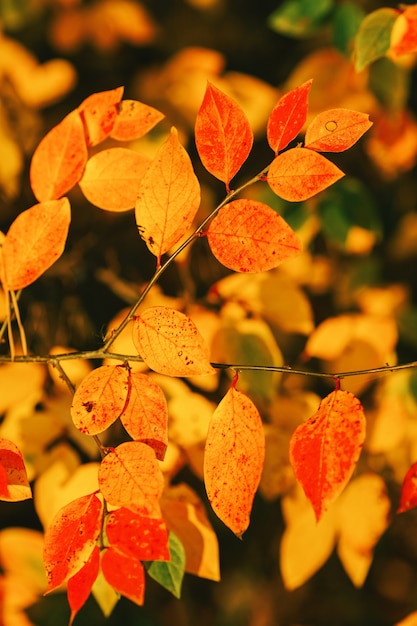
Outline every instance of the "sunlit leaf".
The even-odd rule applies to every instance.
[[[23,457],[18,447],[12,441],[2,438],[0,440],[0,500],[12,502],[25,500],[31,498],[32,494],[28,479]]]
[[[203,101],[197,115],[195,127],[195,142],[201,160],[205,168],[214,176],[226,184],[227,191],[230,181],[238,172],[250,153],[253,142],[253,134],[245,114],[239,105],[230,97],[209,83],[207,86]]]
[[[149,564],[145,564],[148,575],[158,582],[162,586],[173,594],[176,598],[180,598],[182,582],[184,574],[186,557],[184,548],[181,542],[173,532],[169,532],[169,546],[170,560],[166,561],[154,561]]]
[[[12,291],[24,288],[39,278],[62,254],[64,250],[71,218],[70,204],[66,197],[59,200],[46,201],[35,205],[18,215],[11,225],[3,243],[2,254],[3,258],[5,286]]]
[[[119,593],[138,605],[143,605],[144,600],[145,582],[144,569],[142,563],[137,559],[126,555],[111,547],[103,552],[101,563],[102,571],[107,582]]]
[[[290,442],[290,461],[297,479],[311,503],[318,520],[340,494],[350,479],[361,451],[365,436],[365,415],[360,401],[350,392],[336,389],[322,400],[316,413],[305,422],[296,428]]]
[[[417,5],[408,6],[404,5],[404,10],[397,18],[394,23],[391,33],[390,54],[395,57],[414,52],[417,50]]]
[[[173,376],[190,376],[198,374],[213,374],[215,371],[210,364],[209,357],[209,350],[195,325],[190,318],[177,310],[162,306],[156,306],[145,309],[143,313],[134,320],[133,331],[133,341],[139,353],[150,368],[156,372]]]
[[[83,123],[77,110],[70,113],[57,125],[50,130],[40,142],[33,155],[30,167],[30,181],[33,192],[38,201],[54,200],[63,196],[78,183],[83,174],[88,155]]]
[[[256,407],[248,397],[234,387],[231,387],[214,412],[207,435],[204,460],[204,480],[208,498],[216,514],[236,535],[241,536],[248,527],[253,500],[259,484],[265,456],[265,441],[262,421]]]
[[[417,506],[417,462],[411,465],[406,474],[403,480],[401,491],[400,501],[399,506],[397,512],[400,513],[407,511]]]
[[[166,142],[162,145],[143,178],[138,190],[135,208],[136,223],[140,235],[150,250],[156,257],[159,266],[161,256],[180,240],[190,228],[200,204],[200,186],[187,152],[179,142],[177,129],[172,128],[171,133]]]
[[[74,395],[71,410],[71,417],[77,429],[84,434],[94,435],[104,431],[121,415],[127,401],[129,388],[128,384],[129,374],[127,368],[117,365],[103,365],[91,371],[81,382]]]
[[[101,151],[92,156],[87,162],[83,176],[79,183],[81,190],[89,202],[102,209],[110,211],[121,212],[134,208],[140,183],[150,164],[150,159],[130,149],[116,147]]]
[[[96,544],[90,556],[81,569],[73,576],[68,580],[67,591],[68,602],[71,610],[71,614],[69,626],[71,625],[81,607],[85,604],[90,594],[93,585],[98,576],[100,563],[100,549]]]
[[[121,141],[130,141],[140,138],[150,130],[160,121],[164,118],[164,115],[156,109],[139,101],[126,99],[121,101],[118,108],[118,113],[113,127],[110,133],[111,138]]]
[[[126,555],[144,561],[150,561],[154,560],[163,561],[169,560],[170,556],[168,546],[168,531],[163,519],[148,518],[135,513],[127,508],[123,507],[110,513],[107,518],[106,525],[106,536],[111,546]]]
[[[321,155],[307,148],[297,147],[288,150],[278,155],[270,165],[267,177],[268,184],[277,195],[286,200],[299,202],[307,199],[315,195],[340,179],[344,174],[336,165]]]
[[[386,54],[390,48],[391,40],[391,32],[395,22],[399,14],[398,10],[386,7],[383,7],[371,12],[365,17],[361,23],[355,39],[355,69],[359,72],[372,62]]]
[[[281,262],[292,257],[301,251],[301,243],[297,235],[279,214],[264,203],[253,200],[239,199],[229,203],[222,207],[210,224],[207,234],[210,247],[215,257],[225,266],[238,272],[259,272],[266,271],[278,266]]]
[[[308,105],[308,96],[312,83],[312,79],[293,89],[281,97],[269,116],[267,127],[267,139],[270,146],[275,153],[277,153],[285,148],[295,138],[301,130],[306,120]]]
[[[124,88],[120,87],[115,89],[94,93],[89,96],[82,102],[78,108],[78,113],[82,120],[85,128],[86,141],[88,146],[94,146],[101,142],[109,136],[115,124],[118,113],[118,106],[123,96]]]
[[[372,125],[367,114],[352,110],[339,108],[325,111],[317,115],[308,126],[305,136],[305,147],[315,150],[327,152],[340,152],[346,150],[356,143],[359,139]]]

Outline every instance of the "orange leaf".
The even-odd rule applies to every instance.
[[[129,388],[128,384],[129,374],[127,369],[123,366],[103,365],[93,370],[84,378],[75,392],[71,409],[71,417],[77,429],[84,434],[95,435],[104,431],[121,415],[127,401]]]
[[[361,451],[365,436],[365,415],[360,401],[350,392],[336,389],[322,400],[316,413],[294,431],[290,443],[290,461],[297,479],[312,504],[317,521],[340,494],[350,479]]]
[[[150,106],[135,100],[122,100],[119,106],[118,113],[113,127],[110,134],[111,137],[119,141],[130,141],[140,138],[153,128],[155,125],[165,117],[161,112]]]
[[[411,465],[406,474],[404,478],[401,490],[400,502],[398,508],[397,513],[401,513],[409,510],[417,506],[417,462]]]
[[[269,117],[267,127],[267,139],[270,146],[275,153],[277,153],[285,148],[300,132],[307,118],[308,102],[308,97],[312,83],[311,79],[282,96],[272,111]]]
[[[259,484],[264,462],[265,450],[265,440],[263,426],[258,410],[248,397],[233,387],[231,387],[214,412],[208,429],[204,458],[204,479],[208,498],[216,514],[236,535],[241,536],[248,527],[253,500]]]
[[[404,10],[397,18],[394,23],[391,33],[390,52],[394,58],[405,54],[414,53],[417,49],[417,5],[407,6],[404,5]]]
[[[342,108],[337,108],[322,112],[315,117],[307,128],[305,136],[305,147],[314,150],[328,152],[340,152],[346,150],[354,145],[359,139],[372,125],[367,114],[360,112]]]
[[[225,266],[235,271],[242,272],[259,272],[266,271],[278,266],[281,262],[299,253],[301,248],[301,243],[298,237],[281,216],[264,203],[253,200],[240,199],[231,202],[222,207],[216,216],[211,222],[207,234],[210,247],[215,257]]]
[[[12,502],[20,501],[32,498],[31,488],[29,484],[23,457],[18,447],[12,442],[6,439],[0,438],[0,500]]]
[[[22,289],[37,280],[62,254],[64,250],[71,218],[70,204],[66,197],[59,200],[47,201],[37,204],[18,215],[10,227],[3,244],[2,250],[5,286],[10,290]]]
[[[168,412],[166,398],[161,388],[148,376],[139,372],[131,371],[129,375],[129,394],[128,401],[121,416],[121,420],[128,434],[135,440],[145,443],[153,448],[158,460],[163,460],[165,455],[168,442],[167,426],[168,422]]]
[[[179,142],[177,130],[172,127],[170,136],[161,147],[143,178],[138,191],[135,210],[137,227],[142,238],[150,250],[156,257],[159,265],[161,256],[180,240],[192,224],[200,203],[200,186],[197,178],[194,173],[191,161],[186,151]]]
[[[98,576],[100,564],[100,549],[96,544],[89,558],[81,569],[73,576],[68,580],[67,589],[67,594],[69,605],[71,609],[71,614],[69,626],[71,626],[76,615],[80,609],[86,602],[90,594],[92,587]]]
[[[209,360],[209,350],[192,320],[181,312],[164,306],[148,307],[140,316],[135,318],[133,328],[133,343],[149,368],[159,373],[171,376],[192,376],[198,374],[215,374]]]
[[[59,510],[45,533],[44,552],[44,560],[48,581],[47,593],[57,588],[78,572],[89,558],[95,547],[101,528],[103,505],[99,498],[94,493],[79,498],[71,502]]]
[[[140,183],[150,164],[150,159],[130,149],[116,147],[96,153],[87,162],[84,174],[79,183],[81,190],[89,202],[102,209],[110,211],[121,212],[134,208]]]
[[[107,582],[119,593],[138,605],[143,605],[144,600],[145,582],[145,578],[143,565],[137,558],[133,558],[122,553],[111,547],[104,551],[101,562],[102,572]]]
[[[160,517],[159,499],[164,485],[163,475],[156,459],[154,451],[147,445],[140,442],[124,442],[112,450],[105,456],[100,465],[98,476],[100,490],[106,500],[114,506],[125,506],[151,517]]]
[[[230,181],[238,172],[250,153],[253,143],[253,134],[249,123],[245,114],[241,108],[234,100],[208,82],[203,101],[197,115],[195,127],[195,142],[201,160],[205,168],[214,176],[225,183],[228,191]]]
[[[43,201],[57,199],[63,196],[78,183],[83,174],[88,155],[84,129],[79,113],[75,110],[70,113],[57,125],[50,130],[40,142],[33,155],[30,167],[30,181],[33,192],[38,201]]]
[[[165,520],[146,517],[137,514],[127,508],[123,507],[110,513],[107,519],[106,526],[106,536],[111,546],[121,552],[125,555],[143,561],[165,561],[170,559],[170,555],[168,547],[168,531],[164,521]]]
[[[275,193],[282,198],[289,201],[303,201],[317,194],[341,178],[344,174],[339,168],[320,154],[306,148],[299,147],[290,149],[278,155],[270,165],[267,177],[268,184]]]
[[[123,95],[124,88],[120,87],[115,89],[95,93],[86,98],[78,108],[78,112],[84,124],[86,140],[88,146],[94,146],[101,142],[109,136],[115,124],[118,113],[118,106]]]

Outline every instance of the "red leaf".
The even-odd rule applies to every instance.
[[[124,88],[120,87],[115,89],[92,94],[84,100],[78,108],[78,112],[81,118],[84,123],[86,140],[88,146],[94,146],[101,142],[109,136],[115,124],[118,113],[118,106],[123,95]]]
[[[389,52],[394,58],[406,54],[412,53],[417,51],[417,5],[408,6],[402,5],[405,7],[403,12],[398,16],[394,23],[391,34],[391,39]]]
[[[340,494],[348,482],[353,472],[364,442],[365,434],[365,415],[360,401],[349,391],[335,390],[322,400],[316,413],[296,429],[290,441],[290,461],[298,481],[302,486],[306,496],[311,501],[317,521]]]
[[[248,526],[253,500],[259,484],[264,462],[265,450],[265,440],[263,426],[258,410],[246,395],[231,387],[214,412],[208,429],[204,458],[204,479],[208,498],[216,514],[236,535],[241,536]]]
[[[206,90],[203,101],[197,115],[195,130],[195,142],[201,160],[205,168],[214,176],[225,183],[228,191],[230,181],[238,172],[250,153],[253,143],[253,134],[247,118],[240,106],[231,98],[209,83]]]
[[[346,150],[355,144],[359,139],[372,125],[367,114],[360,112],[347,109],[338,108],[325,111],[316,116],[307,128],[305,136],[305,147],[314,150],[328,152],[340,152]]]
[[[215,374],[209,360],[209,350],[192,320],[187,316],[175,309],[163,306],[156,306],[148,308],[133,321],[133,341],[136,348],[149,368],[159,373],[174,376],[191,376],[199,374]]]
[[[94,435],[103,432],[121,415],[127,401],[129,389],[128,385],[129,375],[128,371],[124,366],[104,365],[93,370],[84,378],[75,392],[71,409],[71,417],[77,429],[84,434]]]
[[[0,500],[12,502],[20,501],[28,499],[32,497],[31,487],[30,487],[24,462],[23,457],[18,447],[11,441],[2,438],[0,441]]]
[[[147,445],[140,442],[125,442],[110,451],[101,462],[98,474],[98,478],[100,490],[106,500],[113,506],[125,506],[150,517],[161,517],[160,512],[159,501],[164,485],[164,481],[162,473],[155,456],[155,452]]]
[[[48,581],[47,593],[57,588],[78,572],[89,558],[95,546],[101,530],[103,505],[99,498],[94,493],[79,498],[71,502],[59,510],[45,533],[44,552],[44,560]]]
[[[101,562],[102,572],[107,582],[118,592],[138,605],[143,605],[144,601],[145,582],[144,569],[142,563],[137,559],[128,556],[111,547],[104,551]]]
[[[401,513],[409,510],[417,506],[417,463],[414,463],[409,469],[406,474],[404,478],[401,491],[400,502],[397,513]]]
[[[129,376],[129,394],[128,401],[121,416],[121,420],[128,434],[135,440],[145,443],[153,448],[158,460],[164,459],[168,441],[167,427],[168,423],[168,412],[166,399],[161,387],[145,374],[132,371]]]
[[[281,216],[264,203],[252,200],[240,199],[231,202],[222,207],[215,218],[211,222],[207,234],[210,247],[215,257],[225,266],[235,271],[242,272],[259,272],[266,271],[278,266],[281,262],[299,253],[301,249],[301,243],[298,237]]]
[[[118,109],[118,114],[116,118],[115,123],[111,131],[110,136],[115,139],[121,141],[130,141],[140,138],[153,128],[155,125],[165,117],[161,112],[150,106],[135,100],[122,100]]]
[[[272,111],[269,117],[267,127],[267,137],[270,147],[277,153],[285,148],[300,132],[307,118],[308,102],[308,97],[312,83],[311,79],[282,96]]]
[[[69,202],[67,198],[43,202],[35,205],[18,215],[10,227],[3,244],[2,250],[5,286],[10,290],[22,289],[35,281],[61,256],[64,250],[71,218],[71,211]]]
[[[33,155],[30,167],[30,181],[33,192],[38,201],[54,200],[63,196],[78,183],[83,174],[88,155],[83,123],[77,110],[70,113],[57,125],[50,130],[40,142]]]
[[[164,521],[161,519],[150,518],[139,515],[124,507],[110,513],[107,519],[106,528],[106,535],[111,546],[121,552],[125,555],[143,561],[165,561],[170,559],[170,555],[168,547],[168,531]]]
[[[278,155],[270,165],[267,177],[268,184],[275,193],[282,198],[289,201],[303,201],[317,194],[341,178],[345,174],[331,162],[321,155],[306,148],[299,147],[290,149]]]
[[[197,178],[194,173],[191,161],[186,151],[179,142],[177,130],[172,128],[171,133],[166,142],[162,145],[143,178],[138,191],[135,210],[137,227],[142,238],[150,250],[157,258],[157,263],[159,267],[161,256],[180,240],[191,226],[200,203],[200,186]]]
[[[78,612],[86,602],[90,594],[92,587],[98,576],[100,564],[100,549],[96,544],[89,558],[81,569],[73,576],[68,580],[67,589],[67,595],[69,604],[71,611],[69,626],[71,626]]]

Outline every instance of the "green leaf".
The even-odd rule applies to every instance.
[[[390,8],[381,8],[367,15],[363,20],[360,26],[355,39],[355,68],[358,72],[377,59],[383,57],[390,48],[391,33],[394,23],[398,16],[398,11]]]
[[[283,35],[296,38],[308,37],[318,31],[328,17],[332,10],[334,5],[334,0],[286,0],[283,4],[276,9],[268,18],[268,25],[274,30]]]
[[[362,9],[352,2],[347,1],[340,4],[335,9],[332,22],[333,34],[333,40],[336,48],[343,54],[347,56],[351,55],[355,37],[362,21],[366,14]]]
[[[406,108],[410,91],[410,70],[392,61],[388,58],[384,57],[376,61],[370,68],[369,84],[372,91],[384,108],[394,111],[401,111]]]
[[[147,573],[163,587],[172,593],[176,598],[180,598],[182,582],[184,574],[185,568],[186,557],[184,548],[181,542],[175,534],[169,531],[169,549],[171,557],[171,561],[155,561],[144,563]]]

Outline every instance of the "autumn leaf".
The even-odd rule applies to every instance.
[[[118,113],[113,127],[110,133],[111,137],[119,141],[131,141],[140,138],[148,132],[160,121],[164,118],[164,115],[156,109],[139,101],[126,99],[121,101],[118,108]]]
[[[312,80],[310,80],[293,89],[281,97],[269,116],[267,127],[267,139],[270,146],[275,153],[277,153],[284,149],[300,132],[307,118],[308,102],[308,96],[312,84]]]
[[[253,500],[260,481],[265,455],[265,441],[262,421],[256,407],[248,397],[232,386],[226,394],[214,412],[210,423],[206,441],[204,460],[204,480],[208,498],[216,514],[237,536],[241,536],[248,527]]]
[[[81,382],[74,395],[71,410],[71,416],[74,424],[79,431],[85,434],[95,435],[104,431],[120,416],[126,404],[129,390],[128,384],[129,376],[128,370],[123,366],[103,365],[91,371]]]
[[[93,585],[98,576],[100,564],[100,550],[96,544],[90,556],[81,569],[73,576],[68,580],[67,589],[67,595],[71,613],[69,624],[71,626],[78,612],[86,602],[90,594]]]
[[[92,156],[87,162],[83,176],[79,182],[80,187],[87,200],[99,208],[110,211],[119,212],[126,211],[134,208],[140,183],[150,164],[150,159],[130,149],[116,147],[101,151]]]
[[[133,343],[149,368],[159,373],[174,376],[192,376],[198,374],[215,374],[209,360],[209,350],[192,320],[187,316],[179,311],[163,306],[154,306],[146,309],[142,314],[135,318],[133,326]]]
[[[142,179],[137,194],[135,209],[136,222],[139,233],[149,249],[157,258],[158,267],[162,255],[181,239],[191,226],[200,204],[200,186],[188,154],[178,140],[178,131],[172,127],[170,135],[161,147]]]
[[[76,499],[60,509],[45,532],[44,555],[44,560],[48,581],[47,593],[59,587],[78,572],[89,558],[95,547],[101,528],[103,505],[99,498],[94,493]]]
[[[77,110],[70,113],[57,125],[50,130],[40,142],[33,155],[30,166],[30,181],[33,192],[39,202],[58,199],[63,196],[79,182],[83,174],[88,155],[83,123]]]
[[[142,563],[137,559],[122,553],[114,548],[111,547],[103,551],[101,562],[102,571],[106,580],[116,591],[136,604],[140,606],[144,604],[145,580],[144,569]]]
[[[26,500],[32,497],[31,488],[28,479],[23,457],[19,449],[13,442],[0,437],[0,500],[11,502]]]
[[[166,526],[164,520],[142,516],[124,507],[110,513],[107,518],[106,523],[106,535],[111,547],[116,549],[125,555],[143,561],[165,561],[170,559],[170,555],[168,547],[168,531]]]
[[[315,512],[318,521],[332,503],[341,493],[351,477],[362,448],[365,436],[365,416],[361,403],[351,392],[336,389],[322,400],[316,413],[294,431],[290,443],[290,461],[297,480],[301,485]]]
[[[250,153],[253,143],[253,134],[245,114],[239,105],[230,97],[214,86],[208,83],[202,103],[197,115],[195,127],[195,140],[198,153],[205,168],[214,176],[226,184],[227,192],[231,180],[238,172]]]
[[[354,145],[358,140],[372,125],[367,114],[361,112],[340,108],[325,111],[317,115],[312,121],[307,128],[305,136],[305,147],[314,150],[326,152],[340,152],[348,149]]]
[[[164,483],[163,476],[152,448],[143,443],[127,441],[121,444],[115,448],[111,449],[101,462],[98,474],[98,478],[100,490],[107,502],[114,506],[127,507],[150,517],[160,517],[159,499],[163,489]]]
[[[297,147],[288,150],[278,155],[271,164],[267,176],[267,181],[272,190],[283,199],[293,202],[303,201],[315,195],[340,179],[344,174],[336,165],[321,155],[307,148]]]
[[[78,113],[84,124],[86,140],[89,147],[94,146],[101,142],[109,136],[115,124],[118,113],[118,106],[123,96],[124,88],[120,87],[115,89],[94,93],[87,97],[78,107]]]
[[[406,474],[403,480],[401,491],[400,501],[397,513],[405,512],[417,506],[417,462],[411,465]]]
[[[281,262],[294,256],[301,251],[301,243],[297,235],[281,216],[264,203],[253,200],[239,199],[226,204],[211,221],[207,234],[208,240],[211,250],[216,258],[224,265],[230,269],[240,272],[259,272],[266,271],[278,266]]]

